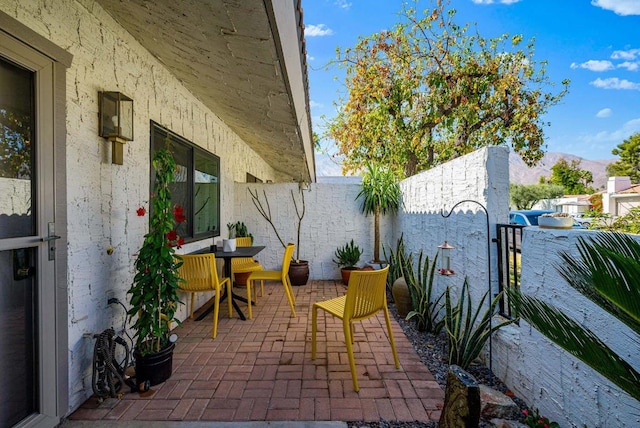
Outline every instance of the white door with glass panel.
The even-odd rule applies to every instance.
[[[54,196],[53,113],[53,68],[51,60],[10,37],[0,31],[0,386],[0,426],[13,426],[17,424],[28,426],[49,425],[56,412],[56,381],[55,270],[56,244]]]

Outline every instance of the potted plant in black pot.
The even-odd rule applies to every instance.
[[[155,172],[154,190],[150,202],[151,208],[149,230],[139,251],[135,263],[135,274],[133,283],[127,293],[130,297],[128,315],[133,324],[135,342],[134,355],[136,363],[136,376],[138,385],[148,380],[151,386],[163,382],[171,376],[173,351],[175,346],[175,340],[170,340],[172,323],[180,323],[175,317],[177,306],[181,303],[178,293],[181,280],[177,272],[182,262],[175,254],[174,246],[179,248],[185,241],[175,232],[175,225],[186,221],[182,207],[172,203],[169,186],[173,182],[176,165],[172,155],[168,150],[160,150],[154,155],[153,164]],[[138,216],[143,216],[145,212],[144,207],[137,210]]]
[[[338,247],[335,252],[335,257],[333,260],[341,269],[342,282],[346,285],[348,285],[351,271],[358,270],[357,265],[362,254],[362,249],[354,243],[353,239],[343,247]]]

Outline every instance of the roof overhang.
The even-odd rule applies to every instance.
[[[110,15],[145,48],[167,67],[183,85],[216,114],[277,172],[296,181],[315,181],[315,165],[309,106],[306,57],[300,0],[96,0]]]

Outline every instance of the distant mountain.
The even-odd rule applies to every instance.
[[[510,183],[527,184],[536,184],[541,176],[551,177],[551,167],[555,165],[559,160],[563,158],[569,162],[576,160],[580,161],[580,168],[589,171],[593,174],[593,182],[592,186],[597,189],[605,189],[607,181],[606,169],[607,165],[616,161],[616,159],[600,160],[589,160],[570,154],[554,152],[547,152],[537,166],[529,168],[515,152],[510,152],[509,158],[510,178]]]
[[[549,177],[551,174],[551,167],[557,163],[562,157],[569,162],[576,160],[580,160],[580,168],[590,171],[593,175],[593,187],[597,189],[604,189],[607,181],[606,170],[607,165],[615,161],[615,159],[601,160],[588,160],[574,155],[555,152],[546,153],[544,157],[536,167],[529,168],[516,153],[510,152],[509,158],[510,178],[510,183],[527,184],[536,184],[541,176]],[[316,174],[318,177],[333,176],[342,176],[341,164],[338,163],[328,155],[324,154],[316,154],[315,158],[316,164]]]

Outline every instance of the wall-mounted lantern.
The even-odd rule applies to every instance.
[[[438,248],[440,252],[441,267],[437,270],[440,275],[449,276],[456,274],[451,268],[451,250],[456,248],[452,246],[445,240],[444,244],[439,245]]]
[[[125,141],[133,141],[133,100],[120,92],[105,92],[99,92],[99,135],[111,141],[112,141],[112,163],[122,165],[123,163],[123,154]]]

